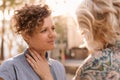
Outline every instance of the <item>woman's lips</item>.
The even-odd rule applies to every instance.
[[[48,41],[48,43],[53,44],[56,42],[53,40],[50,41]]]

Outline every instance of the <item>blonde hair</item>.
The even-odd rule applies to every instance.
[[[87,30],[87,33],[83,33],[86,35],[87,42],[86,40],[87,43],[87,46],[88,50],[94,51],[99,49],[103,49],[104,48],[108,46],[106,45],[115,45],[116,42],[120,34],[120,0],[82,0],[82,1],[78,8],[77,9],[76,13],[77,17],[77,18],[79,25],[81,31]]]

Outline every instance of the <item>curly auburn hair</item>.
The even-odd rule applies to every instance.
[[[77,18],[81,31],[85,30],[88,32],[83,34],[85,35],[86,36],[87,48],[92,51],[105,48],[109,45],[115,45],[115,44],[118,39],[119,36],[120,38],[120,0],[82,0],[83,2],[82,1],[79,7],[78,7],[76,12]]]
[[[51,10],[49,9],[48,5],[41,5],[43,4],[35,5],[27,5],[27,4],[19,10],[16,10],[14,15],[13,18],[14,23],[14,27],[16,31],[16,33],[21,34],[23,32],[24,32],[29,35],[31,36],[33,33],[35,29],[35,28],[39,26],[40,28],[44,23],[44,19],[50,15],[51,14]]]

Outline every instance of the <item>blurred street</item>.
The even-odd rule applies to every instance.
[[[66,74],[67,80],[72,80],[72,79],[74,76],[77,69],[80,64],[81,64],[82,60],[75,60],[69,59],[71,60],[65,60],[65,61],[64,65],[66,70]]]
[[[73,80],[71,79],[75,76],[74,75],[67,73],[66,78],[67,76],[67,80]]]

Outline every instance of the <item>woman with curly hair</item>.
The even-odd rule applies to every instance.
[[[47,51],[50,50],[54,49],[55,45],[55,41],[56,37],[55,27],[52,21],[51,12],[48,6],[40,4],[41,5],[26,5],[20,9],[15,11],[15,13],[13,17],[14,27],[17,33],[21,35],[28,45],[28,47],[23,53],[16,56],[10,59],[4,61],[0,66],[0,79],[7,80],[66,80],[65,71],[64,66],[59,62],[48,57],[48,55]],[[45,70],[46,72],[43,71]]]
[[[89,51],[89,55],[83,62],[79,67],[73,80],[120,80],[120,0],[82,0],[81,4],[80,5],[77,9],[76,13],[79,26],[81,32],[82,38],[85,44],[85,46],[88,50]]]

